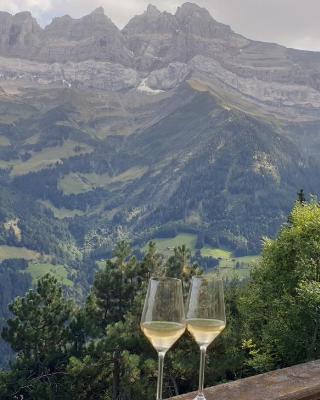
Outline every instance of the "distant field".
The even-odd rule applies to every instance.
[[[0,161],[0,169],[6,169],[12,167],[14,164],[14,162],[7,161],[1,160]]]
[[[220,260],[219,264],[219,268],[217,272],[221,277],[226,278],[232,278],[236,276],[241,279],[249,277],[252,268],[259,260],[261,256],[257,255],[255,256],[249,256],[229,258],[224,259]],[[240,263],[240,268],[236,268],[237,263]]]
[[[173,249],[178,246],[184,245],[190,249],[193,255],[195,251],[196,240],[197,242],[197,236],[193,234],[178,234],[176,237],[172,238],[156,238],[151,240],[156,243],[156,248],[157,246],[158,251],[166,256],[170,256],[173,255]],[[144,250],[147,250],[147,244],[144,248]]]
[[[79,210],[72,210],[64,208],[57,208],[52,204],[48,201],[41,201],[41,204],[50,209],[53,213],[55,217],[55,218],[60,219],[68,218],[72,218],[76,216],[83,216],[85,213],[83,211]]]
[[[19,259],[34,260],[40,257],[40,254],[32,250],[27,249],[23,247],[22,248],[18,247],[2,245],[1,247],[0,245],[0,260],[11,259],[15,259],[13,258]]]
[[[0,147],[9,146],[10,144],[10,142],[8,138],[4,136],[0,136]]]
[[[44,276],[45,274],[50,273],[57,278],[58,281],[67,286],[71,287],[73,286],[73,282],[69,279],[68,278],[68,272],[64,265],[55,265],[47,263],[30,263],[27,269],[27,272],[31,274],[33,282],[35,283],[38,279]]]
[[[212,272],[208,273],[218,274],[224,278],[231,278],[236,276],[241,279],[248,277],[253,265],[259,261],[260,255],[254,256],[234,257],[232,251],[220,248],[215,248],[205,245],[201,250],[201,255],[204,257],[211,257],[219,259],[219,267]],[[168,257],[173,254],[173,249],[184,244],[191,249],[193,255],[195,252],[195,248],[197,236],[192,234],[180,234],[175,237],[166,239],[158,238],[151,240],[156,243],[158,251]],[[143,247],[147,251],[147,245]],[[237,264],[241,268],[236,268]]]
[[[71,173],[62,178],[58,183],[59,189],[63,191],[65,195],[75,194],[75,195],[87,192],[93,190],[98,187],[103,187],[107,185],[118,184],[129,182],[142,176],[146,172],[146,168],[132,168],[116,176],[111,177],[109,174],[103,174],[99,175],[94,173],[88,174],[75,173]]]
[[[64,158],[69,158],[76,155],[88,153],[92,151],[91,147],[85,144],[71,141],[67,141],[61,146],[59,146],[46,148],[39,152],[34,154],[30,159],[24,162],[19,161],[13,164],[13,168],[11,174],[15,176],[20,175],[24,175],[28,173],[40,170],[51,166],[59,162]],[[80,147],[79,151],[75,151],[76,147]]]
[[[74,194],[76,195],[87,192],[92,190],[93,188],[90,182],[83,178],[84,177],[80,174],[72,173],[67,175],[60,180],[59,179],[58,186],[59,190],[62,190],[65,195],[69,195]]]
[[[237,264],[235,263],[246,264],[250,264],[255,263],[259,261],[260,257],[259,255],[255,255],[253,256],[233,257],[229,259],[224,259],[220,261],[220,267],[223,268],[230,268],[235,266]]]
[[[232,252],[224,249],[218,248],[213,248],[209,246],[205,245],[201,250],[201,253],[202,257],[224,258],[231,258],[232,256]]]

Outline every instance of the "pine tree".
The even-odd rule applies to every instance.
[[[297,193],[298,197],[298,202],[302,204],[306,202],[305,193],[304,195],[304,190],[302,189]]]
[[[58,393],[64,393],[63,384],[59,385],[64,376],[68,358],[75,347],[74,339],[71,334],[71,326],[74,320],[75,306],[71,301],[64,298],[62,289],[58,284],[56,279],[49,274],[39,280],[35,290],[31,290],[23,297],[18,297],[9,307],[13,317],[7,321],[7,325],[2,332],[3,339],[8,342],[17,354],[12,373],[7,379],[13,381],[12,389],[15,394],[26,399],[57,398]]]

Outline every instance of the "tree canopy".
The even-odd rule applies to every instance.
[[[182,278],[186,294],[192,275],[204,273],[198,265],[192,264],[190,251],[184,246],[176,248],[173,255],[167,259],[157,252],[152,242],[142,260],[136,259],[127,243],[121,241],[115,250],[115,254],[97,274],[85,304],[78,305],[70,299],[66,299],[63,290],[54,278],[48,275],[41,279],[35,289],[30,290],[22,297],[17,297],[10,306],[11,316],[2,332],[3,337],[17,354],[9,370],[0,372],[0,393],[3,400],[15,398],[36,399],[149,400],[155,394],[156,372],[156,354],[141,332],[139,326],[141,313],[148,280],[151,275],[164,275]],[[227,314],[227,328],[222,336],[209,348],[206,372],[208,385],[235,379],[320,357],[320,208],[317,202],[298,201],[276,240],[265,240],[261,262],[253,271],[248,281],[225,281]],[[187,333],[166,356],[164,389],[167,397],[196,389],[199,353],[196,345]]]

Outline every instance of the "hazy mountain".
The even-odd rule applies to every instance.
[[[43,30],[29,13],[0,14],[0,167],[2,183],[15,195],[24,194],[54,221],[64,217],[63,226],[67,225],[79,246],[108,247],[116,240],[125,237],[143,241],[161,230],[190,230],[204,233],[211,242],[223,240],[240,251],[258,252],[261,236],[274,234],[286,217],[298,190],[303,187],[307,191],[319,195],[320,107],[320,54],[289,49],[278,45],[251,41],[233,32],[231,28],[218,22],[205,9],[187,2],[173,14],[162,12],[152,5],[141,15],[133,17],[121,32],[100,8],[89,15],[77,20],[67,16],[55,19]],[[0,224],[16,216],[23,219],[23,214],[8,202]],[[8,240],[3,228],[2,243]]]

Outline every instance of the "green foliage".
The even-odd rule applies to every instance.
[[[42,254],[53,255],[60,260],[73,262],[79,258],[79,252],[75,247],[75,243],[73,238],[68,229],[67,223],[55,219],[52,213],[43,206],[34,201],[34,199],[24,191],[12,190],[5,184],[1,184],[0,189],[0,258],[23,257],[27,259],[36,258],[40,252]],[[22,238],[18,238],[11,229],[7,230],[4,228],[6,222],[14,219],[18,219],[18,226]]]
[[[28,260],[32,260],[37,259],[40,255],[40,254],[32,250],[30,250],[24,247],[19,247],[2,245],[1,247],[0,245],[0,260],[17,259]]]
[[[76,347],[77,336],[72,335],[72,326],[75,310],[73,303],[69,300],[64,300],[62,288],[57,285],[57,280],[48,274],[38,282],[36,290],[31,290],[23,297],[18,297],[9,307],[13,317],[9,319],[2,332],[2,336],[11,346],[17,355],[12,374],[8,376],[8,392],[12,395],[19,395],[27,399],[54,399],[59,393],[63,393],[63,387],[59,384],[64,376],[67,363],[69,357]]]
[[[320,299],[319,295],[320,289],[320,207],[315,201],[308,204],[304,202],[297,202],[290,216],[290,224],[284,226],[275,242],[266,239],[262,260],[259,267],[255,269],[248,290],[241,300],[241,307],[245,324],[245,345],[250,355],[249,365],[257,371],[264,371],[272,368],[281,367],[313,359],[320,357]]]
[[[74,287],[74,282],[69,279],[69,273],[67,269],[64,265],[56,265],[48,263],[42,263],[36,262],[34,263],[29,263],[27,271],[32,277],[33,283],[36,283],[38,279],[49,273],[57,278],[58,281],[64,285],[70,287]]]
[[[131,241],[149,238],[156,232],[191,232],[197,236],[197,246],[209,237],[214,247],[229,246],[240,256],[259,253],[262,235],[274,236],[288,212],[298,185],[309,191],[317,185],[317,159],[305,160],[296,144],[283,133],[287,128],[283,125],[280,132],[277,126],[233,109],[227,110],[212,94],[195,92],[185,85],[175,92],[169,107],[160,107],[163,113],[158,123],[150,124],[145,119],[136,135],[129,135],[136,127],[130,122],[126,128],[121,125],[121,135],[107,135],[101,124],[96,124],[96,113],[90,108],[101,101],[101,110],[110,110],[105,105],[110,99],[99,100],[86,92],[91,99],[85,107],[79,106],[76,92],[69,97],[65,90],[54,90],[57,103],[55,108],[39,107],[45,99],[35,90],[32,101],[36,106],[20,116],[15,114],[15,123],[1,125],[2,141],[6,146],[0,146],[0,178],[6,185],[5,191],[16,192],[16,196],[5,219],[21,216],[24,231],[22,235],[25,247],[62,258],[67,256],[67,250],[58,245],[65,242],[72,245],[72,237],[65,235],[71,232],[80,248],[91,230],[98,230],[108,225],[113,233],[121,224]],[[13,238],[5,232],[0,222],[0,244],[10,244]],[[158,111],[159,102],[150,103],[150,115]],[[8,202],[0,194],[1,207],[7,211]],[[119,239],[116,234],[108,248],[109,252]],[[17,198],[21,198],[27,210],[22,211]],[[291,132],[303,127],[290,125]],[[316,127],[302,124],[307,131]],[[193,248],[194,243],[184,243]],[[125,140],[122,135],[128,133]]]
[[[9,307],[13,315],[1,334],[17,353],[17,357],[10,371],[0,373],[0,392],[4,400],[20,395],[27,399],[132,400],[148,400],[154,396],[156,380],[156,353],[141,332],[139,325],[148,280],[151,275],[164,275],[181,278],[186,295],[192,275],[204,273],[197,264],[192,264],[191,252],[185,245],[175,248],[172,257],[166,258],[158,253],[154,243],[150,243],[146,253],[141,261],[136,258],[126,242],[120,242],[115,250],[115,256],[97,273],[85,304],[79,309],[69,300],[65,300],[62,290],[54,278],[46,276],[39,280],[36,290],[29,291],[24,297],[16,299]],[[250,281],[230,279],[225,283],[227,326],[225,331],[208,350],[208,361],[206,371],[206,385],[211,385],[320,357],[320,206],[316,203],[297,202],[290,216],[290,222],[283,227],[276,241],[266,240],[262,258],[259,264],[253,271]],[[199,349],[190,336],[186,333],[166,356],[164,390],[165,397],[195,390],[197,383],[199,356]]]
[[[25,269],[27,264],[20,260],[10,260],[0,263],[0,330],[4,325],[6,320],[9,318],[10,314],[7,305],[17,296],[23,295],[31,286],[31,278],[29,274],[21,271],[18,269]],[[9,360],[10,354],[8,346],[0,339],[0,367],[6,365]]]

